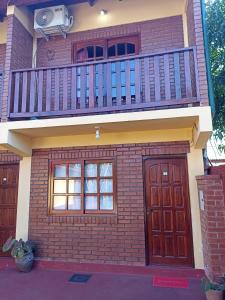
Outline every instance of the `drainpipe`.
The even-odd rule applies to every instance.
[[[211,107],[212,113],[214,116],[215,110],[215,103],[213,87],[211,72],[210,55],[208,39],[208,28],[206,18],[206,7],[205,0],[200,0],[201,4],[202,20],[203,33],[204,47],[205,59],[206,63],[206,67],[208,86],[208,91],[209,103]]]

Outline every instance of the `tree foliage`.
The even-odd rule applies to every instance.
[[[215,113],[213,121],[214,129],[214,135],[216,139],[220,141],[220,150],[223,150],[225,153],[225,0],[209,0],[206,7],[207,11],[207,15],[208,37],[210,58],[212,79],[215,99]]]

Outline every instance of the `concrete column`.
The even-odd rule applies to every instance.
[[[204,173],[204,167],[202,153],[202,149],[195,149],[191,146],[191,151],[188,155],[187,159],[188,159],[189,184],[190,201],[191,207],[192,226],[193,244],[195,268],[200,269],[204,268],[203,258],[202,239],[201,229],[200,212],[199,204],[198,191],[196,179],[196,176],[203,175]]]
[[[29,216],[30,193],[31,168],[31,157],[25,157],[20,161],[19,174],[18,199],[17,210],[16,236],[16,240],[21,238],[25,240],[29,239],[28,238]]]

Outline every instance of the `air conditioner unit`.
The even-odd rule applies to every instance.
[[[73,17],[69,15],[67,7],[63,5],[59,5],[61,6],[56,6],[39,9],[35,10],[34,15],[34,28],[36,32],[40,33],[46,37],[48,37],[48,35],[55,34],[62,34],[65,36],[66,34],[71,28],[73,24]]]

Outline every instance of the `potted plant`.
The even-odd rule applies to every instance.
[[[215,282],[211,282],[207,277],[204,277],[202,280],[202,287],[206,295],[206,299],[209,300],[223,300],[223,297],[225,289],[225,277],[220,279],[216,284]]]
[[[19,271],[22,272],[30,272],[32,268],[34,259],[34,255],[35,247],[34,243],[30,241],[28,241],[24,242],[21,238],[19,241],[10,237],[5,243],[2,248],[3,252],[7,252],[11,250],[11,254],[15,259],[16,266]]]

